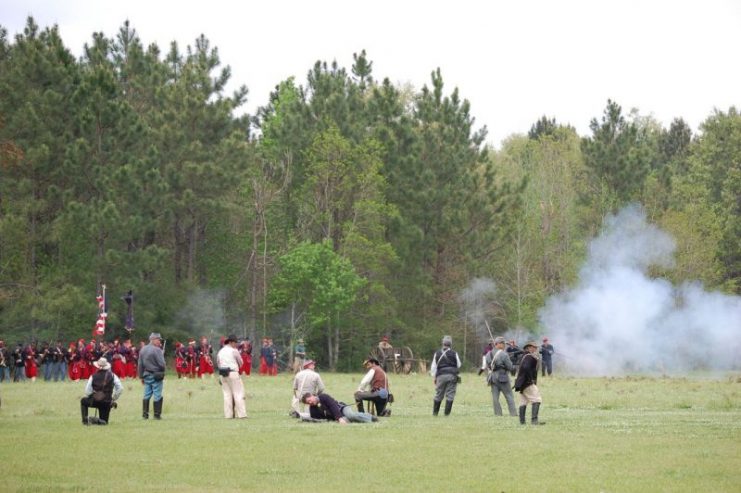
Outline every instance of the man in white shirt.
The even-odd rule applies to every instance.
[[[241,355],[237,349],[237,339],[235,335],[230,335],[224,340],[224,345],[217,354],[217,366],[219,370],[220,379],[224,400],[224,412],[225,418],[230,419],[234,418],[243,419],[247,417],[245,407],[244,389],[242,381],[239,374],[239,369],[242,363]]]
[[[116,406],[116,402],[123,390],[123,386],[119,378],[112,372],[110,363],[105,358],[101,358],[92,364],[99,370],[88,379],[85,390],[85,396],[81,400],[81,413],[83,425],[93,424],[98,425],[108,425],[110,409]],[[98,409],[100,417],[92,417],[88,418],[88,407],[94,407]]]
[[[445,398],[446,402],[444,413],[446,417],[451,413],[453,402],[455,397],[461,364],[458,354],[452,348],[452,338],[447,335],[442,338],[442,348],[433,355],[430,374],[433,376],[436,389],[433,401],[433,415],[437,416],[439,412],[442,400]]]
[[[292,410],[290,415],[297,418],[308,419],[310,415],[308,410],[305,411],[301,409],[301,397],[306,394],[319,395],[325,391],[325,387],[320,376],[315,370],[315,361],[311,360],[304,360],[303,369],[296,374],[293,381],[293,396],[291,406]]]
[[[357,390],[354,395],[357,408],[359,412],[364,412],[363,400],[367,400],[373,402],[378,416],[390,416],[391,410],[386,408],[390,395],[387,375],[381,366],[379,361],[374,358],[368,358],[364,363],[364,367],[368,370],[361,381]]]

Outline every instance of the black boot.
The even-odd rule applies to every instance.
[[[539,422],[538,418],[540,403],[533,403],[532,406],[532,413],[531,424],[534,425],[543,425],[546,423],[544,422]]]
[[[365,412],[364,410],[364,406],[362,401],[356,401],[356,404],[358,412]]]
[[[519,409],[519,417],[520,423],[521,425],[525,425],[525,419],[527,406],[520,406]]]
[[[89,424],[88,419],[88,407],[84,404],[81,403],[81,413],[82,423],[83,425],[87,425]]]
[[[142,415],[143,419],[148,419],[149,417],[149,407],[150,399],[143,399],[143,410]]]
[[[439,412],[441,404],[441,401],[433,401],[433,416],[437,416]]]
[[[444,413],[446,417],[447,416],[450,415],[452,409],[453,403],[453,401],[446,401]]]
[[[161,400],[154,401],[153,405],[154,409],[154,418],[158,420],[161,419],[162,408],[163,404],[163,398],[159,399]]]

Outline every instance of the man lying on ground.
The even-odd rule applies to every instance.
[[[354,411],[351,406],[337,401],[329,395],[325,393],[318,395],[314,395],[307,393],[302,396],[301,401],[309,406],[309,412],[312,419],[317,420],[324,420],[337,421],[342,424],[347,424],[350,422],[365,423],[378,421],[377,417],[367,413]]]

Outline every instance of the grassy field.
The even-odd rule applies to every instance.
[[[80,425],[79,403],[84,383],[25,383],[0,385],[1,406],[0,492],[77,491],[255,491],[266,492],[303,491],[397,491],[516,492],[520,491],[651,492],[741,491],[741,376],[734,374],[680,378],[549,378],[540,383],[544,401],[540,416],[546,426],[520,426],[516,418],[492,416],[491,395],[482,378],[465,373],[451,417],[431,417],[432,383],[427,375],[391,376],[391,386],[396,398],[392,417],[372,425],[303,424],[288,417],[292,376],[246,378],[248,420],[223,420],[221,390],[215,380],[189,381],[166,378],[163,421],[141,420],[141,386],[138,381],[125,381],[119,408],[113,411],[109,427]],[[349,402],[361,374],[322,374],[330,395]]]

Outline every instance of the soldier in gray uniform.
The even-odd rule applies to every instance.
[[[499,399],[500,392],[504,394],[507,404],[510,416],[517,416],[509,374],[514,368],[513,364],[508,354],[505,350],[505,339],[501,337],[494,338],[494,349],[487,354],[485,361],[489,371],[487,381],[491,388],[493,401],[494,413],[497,416],[503,416],[503,411]]]
[[[436,388],[433,405],[433,415],[437,417],[444,396],[446,401],[445,412],[446,417],[451,412],[454,399],[459,378],[458,373],[461,366],[461,362],[456,352],[452,350],[452,337],[445,335],[442,340],[442,348],[433,355],[430,372],[433,377]]]

